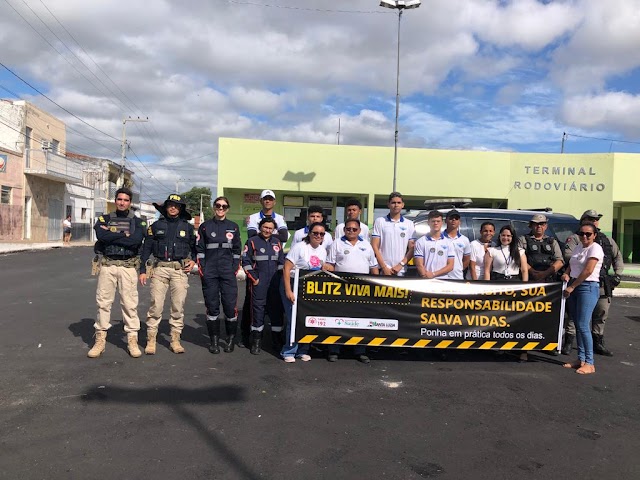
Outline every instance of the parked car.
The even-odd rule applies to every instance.
[[[496,232],[494,242],[498,240],[498,233],[504,225],[511,225],[519,236],[530,233],[529,222],[534,215],[541,213],[547,217],[548,223],[546,235],[556,238],[562,249],[568,237],[579,229],[579,220],[572,215],[553,212],[549,209],[535,210],[518,210],[475,208],[461,208],[455,207],[460,214],[460,232],[472,241],[480,237],[480,225],[488,220],[495,225]],[[415,223],[415,237],[419,238],[430,231],[427,221],[428,210],[414,211],[408,213],[404,216]],[[445,215],[452,207],[447,208],[437,208]],[[414,267],[410,267],[409,275],[413,274]]]

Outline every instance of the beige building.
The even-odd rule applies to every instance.
[[[11,189],[10,208],[6,209],[11,212],[8,217],[2,216],[0,240],[29,240],[35,242],[60,241],[62,237],[62,221],[66,213],[65,204],[66,184],[82,185],[82,164],[65,157],[66,139],[66,127],[62,121],[26,101],[0,100],[0,117],[4,118],[0,126],[0,150],[11,152],[11,159],[7,153],[7,172],[0,173],[0,184]]]

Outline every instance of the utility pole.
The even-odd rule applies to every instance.
[[[123,120],[122,140],[121,163],[121,167],[120,174],[118,180],[118,186],[119,188],[124,186],[124,175],[126,160],[126,152],[127,148],[126,137],[126,122],[147,122],[149,121],[148,117],[143,119],[139,117],[135,118],[135,119],[129,117]]]
[[[211,195],[207,194],[201,194],[200,197],[200,223],[204,223],[203,204],[203,197],[207,197],[211,198]]]

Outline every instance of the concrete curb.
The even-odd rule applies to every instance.
[[[616,288],[613,292],[613,296],[616,297],[640,297],[640,288],[636,289],[630,288]]]
[[[56,241],[58,242],[34,243],[0,243],[0,255],[29,251],[34,251],[47,250],[57,248],[63,248],[63,241]],[[81,247],[92,246],[93,242],[79,242],[75,243],[71,243],[70,247]]]

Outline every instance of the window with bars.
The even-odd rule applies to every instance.
[[[11,204],[11,193],[12,189],[11,187],[2,185],[1,187],[0,204],[7,204],[7,205]]]

